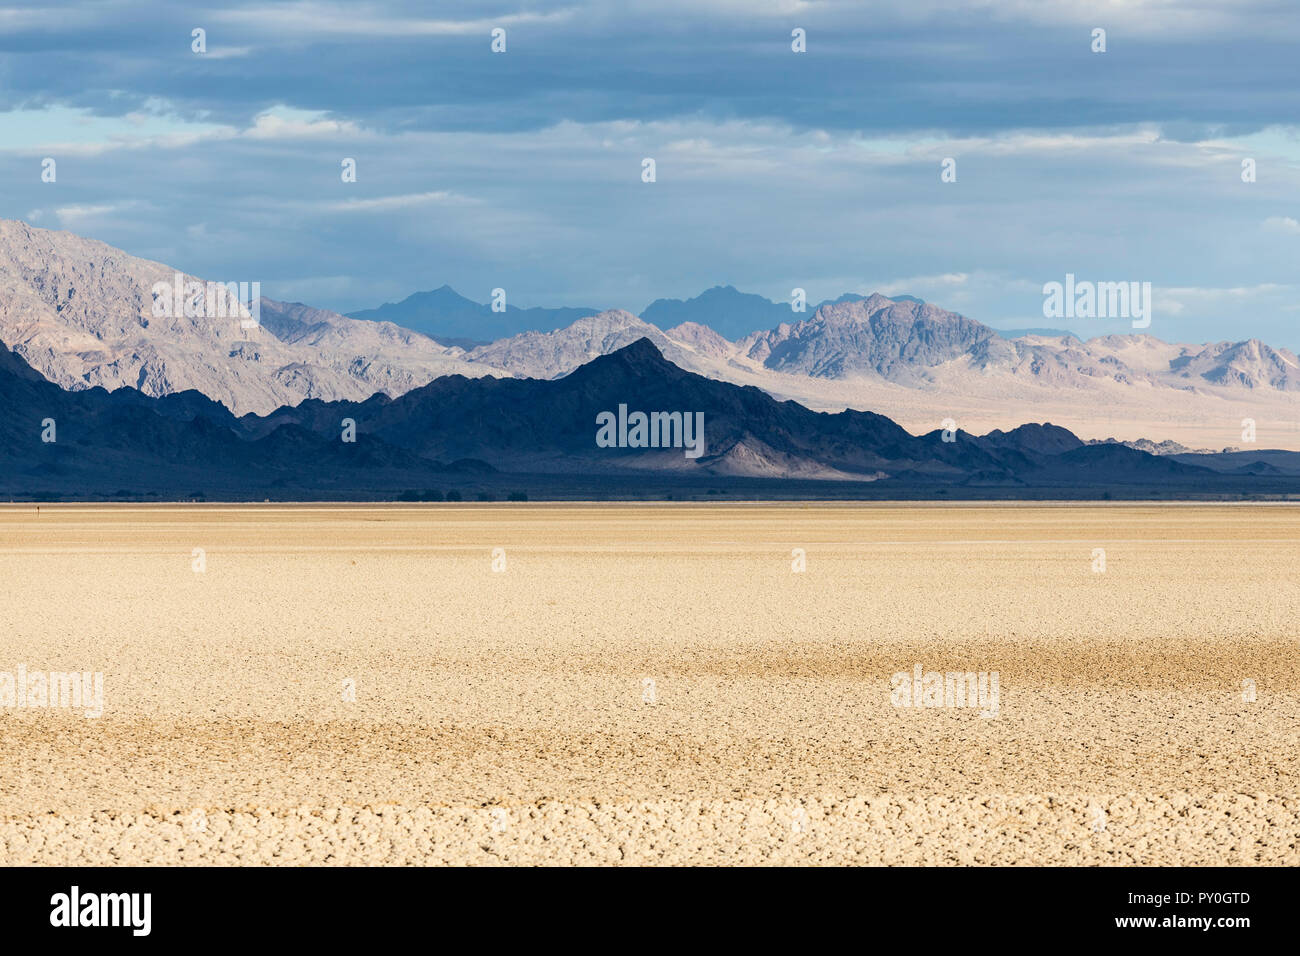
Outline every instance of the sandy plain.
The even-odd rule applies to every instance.
[[[690,864],[1300,864],[1300,509],[1286,506],[1070,505],[445,505],[380,506],[0,506],[0,670],[103,672],[104,712],[0,705],[0,864]],[[998,716],[967,708],[894,706],[891,676],[923,669],[999,672]],[[793,571],[793,549],[805,549],[806,571]]]

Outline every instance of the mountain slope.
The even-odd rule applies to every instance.
[[[238,413],[267,410],[308,397],[361,398],[381,389],[402,391],[452,371],[473,376],[484,372],[463,360],[463,353],[393,325],[355,321],[322,310],[262,300],[263,326],[247,329],[248,310],[226,291],[163,309],[171,315],[155,315],[154,291],[159,284],[174,289],[176,270],[160,263],[136,258],[105,244],[66,233],[33,228],[21,222],[0,219],[0,339],[46,378],[67,389],[132,387],[154,396],[195,389]],[[201,281],[185,274],[182,283]]]
[[[820,306],[810,319],[791,324],[784,323],[769,331],[753,333],[738,342],[738,352],[776,371],[822,378],[842,378],[871,373],[890,380],[909,380],[920,370],[958,358],[990,340],[1002,341],[988,328],[972,320],[925,303],[892,300],[877,294],[868,298]]]
[[[1249,389],[1269,388],[1287,391],[1300,391],[1300,362],[1294,354],[1284,349],[1274,349],[1255,338],[1235,343],[1223,342],[1207,345],[1198,352],[1181,356],[1170,363],[1171,369],[1185,378],[1196,378],[1218,385],[1234,385]]]
[[[680,364],[691,364],[689,350],[658,329],[632,314],[619,310],[612,310],[580,319],[565,328],[551,332],[528,332],[471,350],[467,355],[468,360],[523,377],[551,379],[564,375],[595,358],[609,354],[641,339],[651,340],[661,352]]]

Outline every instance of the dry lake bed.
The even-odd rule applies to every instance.
[[[1299,864],[1300,851],[1300,508],[1283,506],[1077,505],[443,505],[391,506],[0,506],[0,864],[210,863],[231,864]]]

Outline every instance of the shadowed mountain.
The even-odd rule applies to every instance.
[[[255,433],[285,423],[297,423],[325,435],[336,430],[341,416],[355,419],[359,432],[436,459],[477,457],[502,470],[540,472],[699,470],[730,475],[879,479],[897,471],[955,476],[968,467],[1000,467],[1004,460],[997,450],[977,442],[958,446],[916,438],[883,416],[868,412],[817,413],[792,402],[778,402],[759,389],[719,382],[685,371],[666,360],[650,339],[642,338],[557,380],[442,378],[391,401],[375,399],[362,403],[309,402],[245,423]],[[699,459],[687,458],[682,447],[599,447],[596,442],[597,418],[603,411],[617,414],[621,404],[629,411],[703,413],[707,445]]]
[[[1163,478],[1193,478],[1199,476],[1209,477],[1212,473],[1210,469],[1183,463],[1166,456],[1156,456],[1119,444],[1094,444],[1081,446],[1057,455],[1046,457],[1029,477],[1067,481],[1072,478],[1090,480],[1104,477],[1105,481],[1157,480]]]
[[[1049,456],[1061,454],[1082,447],[1083,441],[1066,429],[1046,422],[1045,424],[1026,424],[1006,432],[995,430],[983,436],[983,441],[995,447],[1004,448],[1014,448],[1020,451]]]
[[[918,489],[1045,488],[1096,489],[1148,485],[1230,493],[1257,481],[1300,485],[1295,477],[1236,467],[1230,475],[1115,444],[1084,445],[1065,428],[1032,424],[980,437],[965,433],[913,436],[885,416],[859,411],[819,413],[752,388],[709,379],[672,365],[645,337],[555,380],[443,377],[394,399],[379,393],[362,402],[311,400],[264,415],[234,419],[224,407],[193,392],[153,399],[133,389],[66,391],[45,380],[8,349],[0,350],[0,401],[9,412],[0,421],[0,493],[32,497],[42,492],[75,497],[186,495],[191,488],[221,498],[380,498],[441,483],[473,488],[526,475],[542,489],[580,485],[586,495],[644,496],[644,483],[706,481],[776,496],[796,482],[807,497],[844,492],[807,492],[806,488],[880,488],[884,495],[916,496]],[[695,416],[702,416],[704,445],[691,453]],[[58,430],[55,442],[42,441],[42,432],[51,420]],[[656,413],[649,430],[637,423],[637,412]]]
[[[507,303],[504,312],[494,312],[490,305],[476,302],[459,294],[447,284],[435,290],[415,293],[398,303],[386,303],[380,307],[348,313],[348,317],[361,320],[392,323],[421,333],[444,345],[470,348],[529,331],[549,332],[601,311],[597,309],[566,307],[551,309],[537,307],[522,309]]]
[[[1240,474],[1271,475],[1275,474],[1300,476],[1300,452],[1276,449],[1263,449],[1256,451],[1226,450],[1220,453],[1187,453],[1170,455],[1177,461],[1209,468],[1223,473]]]
[[[402,301],[348,313],[349,318],[374,321],[386,321],[421,333],[443,344],[471,348],[501,339],[532,333],[552,332],[567,327],[576,321],[609,310],[568,307],[523,309],[507,304],[503,312],[494,312],[488,304],[477,302],[444,285],[432,291],[414,293]],[[722,338],[735,341],[757,330],[768,329],[797,317],[788,302],[775,302],[757,294],[741,292],[732,286],[720,284],[689,299],[658,298],[643,310],[639,318],[665,332],[678,325],[689,324],[705,325]],[[851,293],[807,307],[814,312],[820,307],[865,299],[865,295]],[[922,304],[921,300],[908,296],[897,296],[894,301]]]
[[[0,492],[10,496],[91,498],[111,496],[144,497],[148,492],[176,497],[192,495],[196,491],[217,491],[229,498],[248,498],[254,490],[281,487],[371,489],[406,475],[425,475],[445,470],[443,465],[381,442],[346,444],[291,425],[252,439],[224,406],[192,390],[155,399],[125,386],[109,392],[100,387],[69,392],[44,379],[19,356],[0,345],[0,405],[7,413],[0,417]]]
[[[362,403],[309,401],[262,418],[245,418],[242,428],[255,435],[286,424],[297,424],[323,435],[334,434],[342,417],[355,420],[359,433],[437,460],[478,458],[505,472],[554,473],[702,472],[735,477],[841,480],[965,481],[975,474],[987,481],[1047,480],[1079,484],[1213,477],[1210,471],[1123,448],[1085,446],[1065,428],[1033,424],[979,438],[959,431],[954,442],[944,441],[941,431],[915,437],[882,415],[851,410],[832,414],[812,411],[792,401],[778,402],[760,389],[715,381],[684,370],[666,360],[654,343],[645,337],[554,380],[445,377],[392,400],[379,396]],[[688,458],[680,447],[600,447],[596,441],[598,417],[605,411],[617,415],[622,405],[627,411],[701,413],[705,424],[706,447],[698,458]],[[1064,467],[1054,467],[1057,457],[1074,456]]]
[[[683,324],[690,323],[708,327],[725,339],[737,340],[757,329],[770,328],[791,319],[792,313],[789,303],[777,303],[755,294],[743,293],[729,285],[713,287],[689,300],[658,298],[642,311],[640,318],[664,331]]]

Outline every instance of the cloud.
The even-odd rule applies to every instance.
[[[352,199],[334,200],[312,204],[311,208],[335,212],[366,212],[399,210],[418,205],[429,204],[472,203],[473,199],[448,191],[432,191],[422,193]]]
[[[314,137],[358,136],[362,131],[355,123],[328,118],[320,111],[310,111],[292,110],[282,105],[258,114],[254,119],[251,127],[241,132],[242,136],[252,139],[273,139],[277,140]]]
[[[1167,127],[1181,138],[1204,138],[1210,129],[1236,136],[1295,121],[1291,66],[1300,37],[1300,20],[1276,0],[1092,3],[1055,0],[918,0],[896,5],[708,0],[637,0],[615,6],[590,0],[543,3],[496,0],[467,9],[461,1],[234,3],[200,13],[156,0],[125,5],[75,0],[59,5],[57,16],[12,10],[0,13],[0,39],[10,64],[3,106],[59,104],[118,116],[161,94],[173,101],[180,115],[242,129],[271,102],[385,129],[536,129],[566,118],[579,122],[681,118],[770,120],[804,129],[958,137],[1122,124]],[[1110,52],[1091,54],[1089,30],[1097,24],[1109,29]],[[198,24],[207,29],[208,54],[192,54],[189,31]],[[790,29],[797,24],[810,32],[807,53],[790,51]],[[496,26],[508,30],[508,52],[492,54],[488,34]]]
[[[54,214],[64,226],[85,226],[90,221],[112,216],[141,204],[134,201],[122,201],[124,202],[73,205],[58,206],[54,210]]]
[[[285,34],[300,38],[323,34],[371,38],[426,36],[464,36],[477,34],[483,36],[485,45],[492,29],[529,25],[561,23],[574,15],[576,8],[563,8],[550,12],[510,11],[491,18],[430,18],[395,14],[376,3],[357,3],[296,2],[273,5],[217,11],[211,16],[217,23],[234,25],[270,35]]]
[[[1041,314],[1041,284],[1065,275],[1152,282],[1180,336],[1209,339],[1251,334],[1294,347],[1294,198],[1300,188],[1300,149],[1293,90],[1300,21],[1272,0],[1129,3],[923,0],[887,6],[838,1],[634,0],[620,4],[512,0],[271,4],[238,0],[204,12],[148,0],[132,5],[70,1],[51,14],[0,10],[0,41],[8,65],[0,84],[0,214],[57,223],[199,276],[255,276],[268,294],[344,311],[450,283],[482,301],[492,287],[509,287],[512,302],[636,308],[659,296],[688,297],[721,282],[783,300],[796,285],[818,300],[852,291],[910,293],[992,324]],[[1089,52],[1091,26],[1107,28],[1109,53]],[[58,183],[40,182],[39,159],[58,157]],[[491,27],[508,29],[508,52],[490,52]],[[205,27],[210,54],[190,52],[193,27]],[[1241,158],[1258,159],[1258,182],[1240,182]],[[808,29],[808,53],[790,51],[792,27]],[[957,159],[957,182],[940,182],[940,159]],[[641,159],[657,159],[657,183],[640,182]],[[342,158],[357,159],[358,182],[340,182]]]
[[[970,277],[968,273],[951,273],[935,276],[917,276],[876,284],[873,289],[887,296],[903,294],[915,294],[919,291],[932,292],[936,290],[950,290],[965,285]]]
[[[1252,286],[1224,287],[1157,287],[1153,289],[1154,312],[1177,317],[1202,316],[1207,314],[1236,315],[1249,311],[1262,312],[1265,317],[1283,310],[1295,300],[1298,287],[1283,283],[1264,283]],[[1224,338],[1240,338],[1244,336],[1235,333],[1233,323],[1222,328],[1217,337]],[[1295,340],[1286,336],[1287,341]]]
[[[203,55],[208,58],[217,60],[247,57],[253,54],[254,50],[253,46],[241,46],[237,47],[219,47],[209,48]]]

